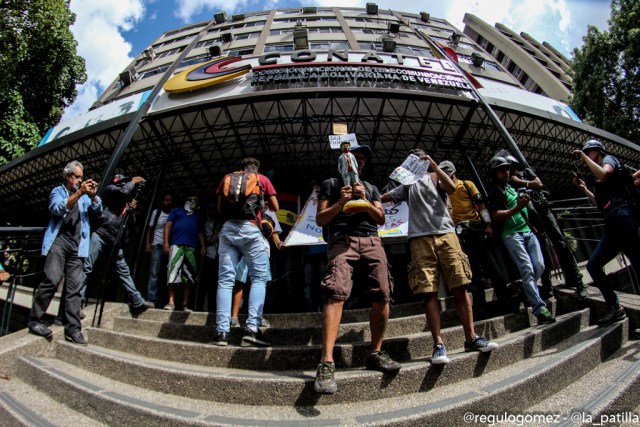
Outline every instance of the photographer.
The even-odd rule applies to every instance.
[[[108,253],[115,245],[118,249],[115,264],[115,272],[128,294],[130,307],[135,311],[143,310],[154,307],[154,304],[145,300],[137,289],[132,278],[121,247],[127,237],[119,233],[123,223],[124,215],[132,215],[137,203],[135,197],[142,189],[144,185],[144,179],[138,176],[131,178],[121,175],[115,175],[112,181],[105,189],[102,196],[103,210],[99,220],[97,229],[91,234],[89,254],[84,263],[85,280],[82,289],[83,298],[86,291],[87,278],[91,273],[96,261],[105,248]],[[108,270],[106,274],[111,274]]]
[[[51,218],[44,236],[42,248],[42,255],[46,256],[44,271],[45,278],[36,289],[28,323],[30,333],[47,338],[52,337],[53,331],[44,324],[43,319],[59,284],[64,277],[64,293],[62,319],[64,326],[66,340],[79,345],[88,345],[81,329],[80,309],[81,303],[81,289],[83,278],[83,261],[89,252],[89,242],[88,237],[90,230],[89,218],[91,214],[99,215],[102,210],[101,200],[96,194],[97,183],[91,179],[84,180],[84,167],[77,161],[72,161],[65,166],[62,175],[64,180],[63,184],[54,188],[49,195],[49,210]]]
[[[545,303],[540,297],[537,282],[544,269],[543,258],[538,240],[529,226],[527,207],[531,198],[524,187],[518,193],[509,183],[511,162],[503,157],[495,156],[490,161],[490,167],[494,184],[489,191],[488,196],[489,209],[491,209],[492,217],[508,251],[514,262],[522,280],[523,289],[531,305],[533,314],[537,317],[539,324],[555,322],[555,317],[547,308]]]
[[[545,269],[541,278],[543,299],[553,298],[553,292],[551,284],[551,275],[552,261],[546,237],[550,240],[556,253],[565,278],[567,287],[575,289],[577,295],[582,301],[588,297],[588,293],[575,257],[568,246],[563,231],[549,205],[546,196],[548,192],[540,179],[531,168],[522,169],[520,163],[507,150],[501,150],[495,155],[506,158],[511,164],[511,169],[509,183],[518,190],[525,189],[530,198],[535,212],[530,212],[531,221],[538,231],[539,243],[544,257]]]

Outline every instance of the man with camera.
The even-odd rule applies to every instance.
[[[509,254],[512,258],[521,277],[523,289],[531,305],[533,314],[537,317],[539,324],[554,323],[556,318],[547,308],[539,293],[537,282],[544,270],[543,257],[539,243],[530,226],[527,209],[531,197],[523,187],[517,192],[509,183],[511,162],[504,157],[496,156],[490,160],[490,168],[494,184],[489,191],[488,196],[489,209]]]
[[[578,264],[566,241],[563,231],[550,207],[545,195],[546,189],[542,181],[531,168],[524,169],[518,160],[505,150],[500,150],[496,155],[507,159],[511,164],[509,184],[518,190],[524,188],[529,195],[535,212],[529,212],[532,222],[538,229],[539,243],[544,257],[545,269],[542,274],[541,278],[543,299],[554,297],[551,282],[551,275],[552,261],[547,239],[551,242],[556,253],[565,278],[567,287],[575,289],[578,298],[582,300],[588,298],[588,293]]]
[[[137,176],[131,178],[118,174],[113,177],[112,181],[105,189],[102,195],[104,207],[96,229],[91,235],[89,253],[84,262],[85,281],[82,288],[82,297],[86,293],[87,278],[92,272],[96,261],[102,252],[106,249],[108,254],[113,248],[117,249],[116,259],[114,264],[116,273],[128,295],[131,309],[137,311],[153,308],[154,304],[145,300],[137,289],[131,276],[129,268],[124,258],[122,247],[126,238],[123,227],[125,215],[132,215],[137,205],[136,196],[144,187],[144,178]],[[111,274],[108,270],[105,274]]]
[[[43,322],[43,318],[61,280],[65,277],[63,322],[65,330],[65,339],[75,344],[86,345],[87,342],[81,330],[80,310],[81,306],[81,287],[84,279],[83,268],[83,261],[89,254],[89,235],[90,231],[89,214],[99,215],[102,210],[101,199],[96,196],[97,183],[91,179],[83,180],[83,166],[77,161],[72,161],[63,168],[64,183],[51,191],[49,198],[49,210],[51,218],[44,236],[42,253],[46,258],[44,269],[45,278],[36,290],[28,324],[30,333],[47,338],[51,337],[53,333]]]

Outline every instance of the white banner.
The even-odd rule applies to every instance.
[[[322,237],[322,228],[316,224],[316,218],[318,202],[318,192],[319,188],[315,187],[291,231],[287,237],[284,244],[286,246],[297,246],[326,244]],[[404,202],[398,205],[385,204],[385,224],[378,229],[379,236],[383,238],[398,237],[406,237],[408,234],[408,205]]]
[[[420,157],[414,154],[410,154],[401,165],[394,170],[389,177],[403,185],[410,185],[420,180],[427,172],[430,164],[428,160],[422,161]]]

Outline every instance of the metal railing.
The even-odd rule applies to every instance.
[[[10,333],[15,297],[18,286],[25,286],[36,289],[42,275],[43,259],[40,254],[45,227],[0,227],[0,261],[10,276],[8,282],[0,283],[0,287],[7,287],[5,297],[2,303],[2,308],[0,320],[0,336]]]

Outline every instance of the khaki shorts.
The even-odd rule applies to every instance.
[[[468,285],[471,281],[472,275],[469,261],[467,255],[463,252],[458,238],[454,232],[443,234],[417,237],[410,240],[410,248],[412,259],[408,269],[408,276],[409,284],[414,294],[438,292],[441,271],[444,281],[450,289],[460,286]]]
[[[348,300],[353,287],[353,278],[354,265],[366,272],[366,278],[372,301],[377,302],[390,302],[393,284],[385,252],[379,236],[360,237],[341,235],[337,235],[332,237],[329,243],[327,271],[321,285],[327,297],[342,300]]]

